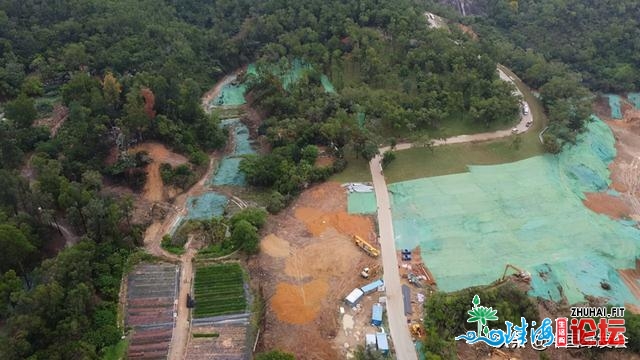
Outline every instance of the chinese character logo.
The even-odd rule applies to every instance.
[[[556,318],[554,333],[553,321],[545,317],[538,326],[536,321],[529,322],[522,316],[520,325],[515,325],[508,321],[504,321],[506,330],[496,329],[490,329],[487,323],[491,321],[497,321],[497,309],[480,305],[480,297],[476,294],[472,301],[473,307],[467,312],[470,316],[467,323],[477,323],[477,331],[468,331],[463,335],[457,336],[454,340],[464,340],[468,344],[473,344],[481,342],[493,347],[522,348],[528,341],[534,350],[542,350],[555,345],[556,348],[566,348],[577,347],[622,348],[626,347],[627,339],[624,335],[625,329],[624,308],[572,308],[572,319],[565,318]],[[593,317],[599,317],[597,323]]]

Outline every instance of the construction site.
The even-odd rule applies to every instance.
[[[344,358],[359,345],[363,345],[371,315],[371,305],[379,300],[376,292],[360,303],[362,310],[355,315],[346,314],[347,308],[343,298],[355,288],[370,283],[381,276],[379,256],[375,256],[377,238],[373,219],[367,216],[348,214],[347,209],[347,193],[337,182],[327,182],[308,189],[285,211],[269,219],[265,229],[267,236],[262,239],[260,255],[249,263],[253,285],[258,288],[266,303],[263,322],[263,331],[258,343],[258,349],[269,349],[278,348],[295,354],[297,359],[331,359]],[[355,235],[370,245],[361,248],[356,244]],[[365,268],[370,268],[366,280],[361,274]]]
[[[633,308],[639,306],[638,266],[634,257],[640,232],[634,225],[639,216],[638,186],[640,170],[636,152],[640,123],[637,108],[640,97],[632,94],[625,98],[605,97],[596,104],[597,116],[575,145],[558,156],[538,156],[514,163],[490,166],[469,166],[470,172],[394,183],[388,185],[407,328],[415,343],[427,336],[423,325],[425,300],[435,291],[450,292],[477,285],[498,286],[512,280],[524,291],[545,301],[577,303],[586,301],[585,296]],[[381,250],[376,223],[377,207],[372,185],[328,182],[307,188],[294,203],[279,214],[270,217],[262,233],[261,253],[247,261],[250,283],[263,305],[256,343],[247,343],[250,318],[244,313],[232,327],[225,326],[226,317],[209,322],[193,321],[190,332],[205,335],[185,339],[188,359],[227,355],[241,358],[252,350],[259,352],[277,348],[295,354],[297,359],[326,359],[351,358],[358,347],[367,344],[386,354],[394,350],[387,323],[385,286],[382,280]],[[246,184],[238,166],[242,155],[255,153],[248,126],[235,117],[221,123],[230,129],[230,144],[224,153],[217,154],[198,184],[184,194],[163,185],[158,165],[166,161],[174,166],[185,163],[186,159],[153,142],[139,145],[132,151],[145,150],[154,161],[147,166],[148,180],[137,204],[147,206],[152,224],[147,231],[147,245],[154,254],[166,256],[154,239],[179,227],[183,219],[204,219],[223,214],[227,206],[247,206],[233,192]],[[226,78],[202,102],[208,108],[234,109],[244,103],[244,89],[234,76]],[[620,100],[620,117],[617,121],[616,100]],[[168,339],[163,345],[156,350],[167,351]]]

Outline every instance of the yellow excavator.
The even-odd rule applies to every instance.
[[[426,335],[424,329],[423,329],[421,324],[417,323],[415,323],[410,325],[410,329],[412,336],[414,336],[416,338],[423,339],[425,336]]]
[[[376,248],[363,239],[357,235],[354,235],[353,239],[356,245],[360,247],[362,249],[368,254],[373,257],[377,257],[380,255],[380,251]]]

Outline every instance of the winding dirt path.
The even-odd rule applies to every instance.
[[[145,247],[154,255],[165,257],[181,263],[180,283],[176,311],[176,317],[169,351],[168,360],[181,360],[185,358],[190,331],[189,309],[187,307],[187,295],[191,292],[193,276],[193,259],[197,251],[190,247],[190,241],[185,244],[186,252],[179,257],[168,253],[159,245],[164,234],[168,233],[187,215],[186,202],[189,196],[200,194],[205,191],[208,178],[213,172],[214,158],[210,157],[208,168],[200,180],[186,192],[177,197],[174,203],[174,211],[159,225],[149,227],[145,236]],[[217,97],[223,86],[233,81],[242,69],[238,69],[234,74],[226,76],[202,97],[202,105],[206,113],[210,111],[209,102]]]

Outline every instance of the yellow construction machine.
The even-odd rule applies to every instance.
[[[357,235],[354,235],[353,239],[356,245],[363,249],[366,253],[373,257],[378,257],[380,253],[380,251],[376,248],[363,239]]]

